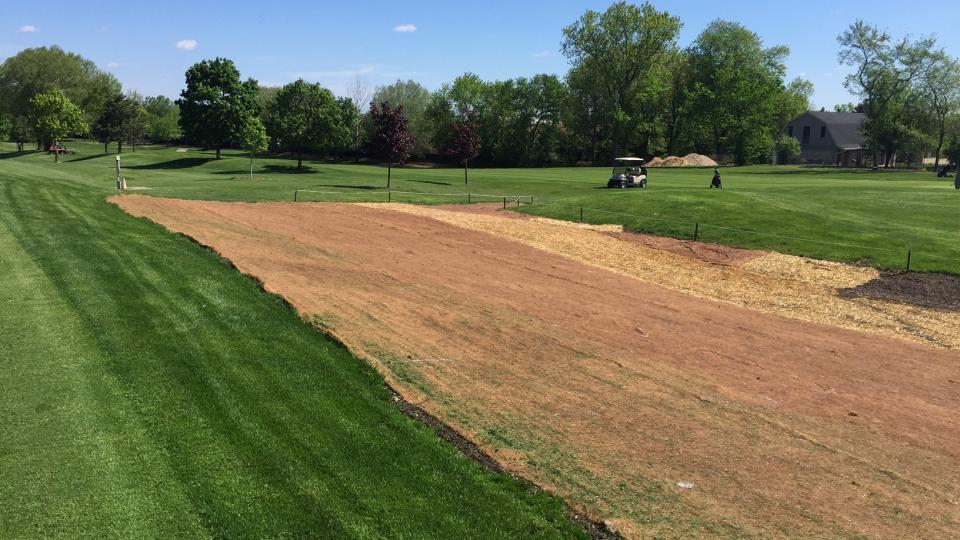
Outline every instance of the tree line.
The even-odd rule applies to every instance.
[[[783,134],[784,125],[808,109],[813,84],[800,78],[787,82],[785,63],[789,50],[783,45],[766,46],[756,33],[735,22],[717,20],[709,24],[687,48],[678,44],[681,19],[648,4],[615,3],[602,12],[590,10],[562,30],[561,50],[572,66],[565,76],[545,74],[488,82],[469,72],[431,92],[413,79],[371,89],[358,82],[347,97],[338,97],[321,85],[299,80],[282,87],[262,87],[253,79],[243,80],[232,60],[221,58],[199,62],[185,72],[185,88],[176,102],[162,96],[143,98],[134,92],[122,93],[118,81],[79,56],[54,47],[23,50],[0,65],[0,129],[21,148],[24,143],[50,144],[64,132],[86,135],[118,148],[144,140],[187,143],[215,149],[242,148],[252,153],[268,150],[291,153],[301,167],[304,155],[351,157],[369,156],[390,163],[414,158],[498,166],[532,166],[607,162],[618,155],[650,156],[698,152],[739,164],[789,161],[799,151],[798,141]],[[844,83],[861,102],[836,107],[868,114],[864,135],[877,163],[894,164],[897,154],[912,156],[960,149],[958,113],[960,68],[931,38],[897,40],[859,20],[839,37],[839,60],[855,70]],[[55,91],[80,110],[81,118],[53,133],[32,101],[37,95]]]

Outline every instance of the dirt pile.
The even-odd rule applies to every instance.
[[[719,164],[709,157],[699,154],[691,153],[683,157],[669,156],[665,158],[655,157],[648,163],[648,167],[715,167]]]

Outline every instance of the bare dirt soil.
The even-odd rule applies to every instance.
[[[798,261],[773,254],[700,254],[681,246],[668,249],[623,237],[616,229],[433,208],[336,204],[234,203],[171,200],[132,195],[110,199],[135,216],[143,216],[209,246],[286,299],[308,319],[375,364],[404,396],[457,428],[507,467],[562,495],[631,536],[698,536],[944,538],[960,536],[960,361],[954,334],[937,326],[936,318],[957,313],[873,298],[841,298],[839,289],[859,287],[879,277],[867,270]]]

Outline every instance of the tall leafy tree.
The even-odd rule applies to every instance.
[[[147,128],[147,136],[154,142],[169,143],[179,139],[182,135],[179,124],[180,111],[178,106],[175,102],[164,96],[155,96],[144,99],[144,107],[148,115]]]
[[[348,145],[353,124],[352,105],[348,100],[338,101],[330,91],[322,86],[300,79],[281,88],[271,104],[267,120],[267,130],[271,137],[275,139],[281,148],[296,153],[298,169],[302,167],[303,154],[307,151],[326,153]]]
[[[402,163],[409,157],[414,141],[407,126],[407,119],[402,106],[394,107],[385,102],[378,107],[372,103],[369,114],[373,124],[373,132],[368,145],[372,155],[388,164],[387,188],[390,188],[392,167],[393,163]]]
[[[24,152],[24,143],[36,139],[29,119],[27,115],[15,115],[8,117],[8,126],[7,130],[9,140],[16,144],[18,152]]]
[[[476,115],[471,111],[467,111],[462,118],[454,123],[451,127],[451,131],[448,141],[449,146],[447,152],[458,159],[464,165],[464,184],[468,184],[468,162],[479,155],[481,146],[481,142],[477,124]]]
[[[186,73],[186,87],[177,103],[180,107],[180,124],[184,135],[189,142],[215,148],[217,160],[221,157],[222,148],[236,142],[251,116],[258,116],[260,112],[257,96],[258,83],[252,79],[242,82],[239,71],[231,60],[219,57],[213,60],[205,60],[190,67]]]
[[[431,144],[432,136],[432,127],[426,115],[426,110],[430,104],[432,96],[426,88],[417,82],[412,80],[403,81],[398,79],[395,83],[377,88],[372,99],[375,103],[389,103],[393,106],[402,106],[408,120],[408,125],[415,142],[411,152],[416,155],[425,155],[434,151]]]
[[[935,120],[935,136],[936,140],[935,161],[935,169],[939,167],[940,159],[945,140],[948,116],[960,112],[960,63],[955,59],[943,54],[939,54],[934,57],[934,62],[930,69],[925,72],[922,82],[922,89]]]
[[[847,76],[844,83],[846,88],[861,98],[867,118],[864,134],[872,151],[874,167],[879,165],[879,151],[884,150],[883,165],[890,165],[898,132],[905,128],[897,114],[908,94],[917,81],[923,79],[932,67],[934,58],[941,52],[934,50],[935,39],[927,37],[913,41],[906,37],[895,40],[886,32],[859,19],[847,28],[838,38],[840,49],[838,57],[841,63],[853,68],[853,72]]]
[[[0,140],[8,140],[8,136],[10,131],[11,125],[11,121],[9,116],[4,114],[0,114]]]
[[[33,121],[33,128],[40,140],[47,144],[59,145],[60,141],[73,133],[81,133],[87,130],[87,127],[82,110],[68,99],[60,89],[55,89],[35,95],[30,101],[30,114]],[[55,160],[59,162],[59,152],[55,152]]]
[[[30,109],[30,99],[36,95],[52,89],[60,89],[66,97],[84,111],[84,119],[88,124],[97,118],[110,97],[120,92],[120,84],[113,76],[98,69],[94,63],[74,53],[67,52],[56,46],[25,49],[6,59],[0,67],[0,112],[15,117],[27,117]]]
[[[148,113],[140,104],[136,96],[130,95],[126,96],[118,94],[107,103],[103,111],[92,127],[92,133],[98,140],[104,144],[104,153],[108,152],[107,145],[111,142],[117,142],[117,154],[122,153],[123,143],[127,141],[134,144],[145,131],[148,117]]]
[[[676,48],[676,42],[681,24],[679,19],[664,11],[659,11],[646,2],[638,6],[618,1],[602,13],[589,10],[576,22],[563,30],[564,38],[562,51],[572,62],[570,83],[581,85],[582,93],[598,95],[593,101],[604,106],[594,110],[603,116],[611,131],[612,153],[617,154],[626,147],[633,117],[636,113],[632,94],[640,82]]]
[[[711,23],[697,38],[688,53],[692,78],[687,107],[689,115],[688,126],[700,134],[696,143],[716,154],[731,154],[738,164],[763,162],[769,159],[774,143],[774,139],[785,123],[809,107],[803,94],[809,86],[805,81],[798,81],[790,87],[784,84],[785,67],[784,61],[790,50],[783,46],[765,48],[759,36],[738,23],[718,20]]]

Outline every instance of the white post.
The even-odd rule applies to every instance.
[[[122,190],[121,179],[121,157],[118,155],[116,155],[116,186],[118,190]]]

